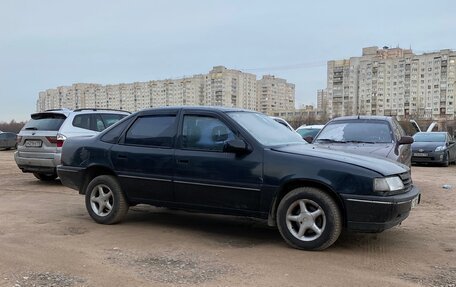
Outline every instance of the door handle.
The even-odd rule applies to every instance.
[[[119,154],[118,156],[117,154],[117,158],[121,160],[125,160],[128,158],[126,157],[128,156]]]
[[[189,160],[185,159],[181,159],[176,161],[180,164],[188,164],[189,162]]]

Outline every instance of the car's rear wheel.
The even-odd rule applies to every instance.
[[[341,232],[342,226],[342,217],[338,206],[334,200],[326,193],[319,189],[311,187],[302,187],[293,190],[286,194],[280,202],[277,212],[277,223],[279,231],[286,242],[291,246],[298,249],[311,250],[322,250],[327,248],[337,240]]]
[[[120,222],[125,216],[128,211],[129,207],[124,194],[117,180],[114,176],[106,175],[100,175],[102,176],[95,177],[88,185],[85,192],[85,201],[88,212],[92,219],[98,223],[105,224],[114,224]]]
[[[58,177],[56,173],[47,174],[43,173],[38,173],[36,172],[32,174],[38,179],[42,181],[52,181],[56,179]]]

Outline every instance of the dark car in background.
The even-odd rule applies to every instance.
[[[0,132],[0,149],[4,149],[9,150],[9,149],[16,148],[17,144],[17,136],[15,133],[7,132]]]
[[[454,138],[447,132],[419,132],[414,135],[414,142],[412,145],[412,164],[427,163],[435,163],[447,166],[451,163],[456,163],[456,146]]]
[[[386,158],[393,160],[411,167],[411,145],[413,138],[407,135],[395,118],[384,116],[347,116],[336,118],[327,123],[317,136],[312,143],[318,146],[334,150],[340,150],[348,152]]]
[[[387,160],[318,148],[307,143],[295,132],[290,130],[264,114],[240,109],[205,107],[171,107],[141,111],[125,118],[93,138],[68,138],[62,149],[62,164],[58,166],[58,174],[63,184],[85,194],[86,209],[94,221],[104,224],[113,224],[122,221],[130,206],[142,203],[180,209],[267,219],[270,226],[277,226],[284,240],[295,248],[311,250],[325,249],[336,241],[343,227],[351,230],[369,232],[379,232],[397,225],[407,217],[412,207],[419,202],[420,193],[413,185],[409,167]]]

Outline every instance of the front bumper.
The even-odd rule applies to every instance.
[[[60,179],[62,184],[67,187],[77,190],[81,193],[80,189],[83,182],[84,170],[84,168],[76,167],[64,166],[61,165],[57,166],[57,173]]]
[[[421,195],[419,191],[416,187],[412,187],[412,189],[406,193],[392,196],[378,197],[380,196],[368,196],[342,195],[346,209],[347,229],[360,232],[381,232],[397,225],[407,218],[412,207],[412,202],[416,197],[419,204],[421,199]]]
[[[60,165],[61,159],[61,153],[42,153],[42,154],[22,152],[17,150],[14,154],[14,158],[17,165],[23,172],[32,172],[47,173],[51,174],[56,172],[56,168],[59,163]]]
[[[413,156],[412,154],[412,163],[442,163],[446,161],[446,151],[439,151],[437,152],[431,152],[425,153],[428,155],[426,156]]]

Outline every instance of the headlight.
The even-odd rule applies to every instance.
[[[400,177],[396,176],[391,176],[393,177],[379,178],[375,178],[374,181],[374,191],[379,192],[387,192],[400,190],[404,188],[403,182],[402,181]]]
[[[436,147],[435,151],[438,152],[438,151],[442,151],[446,149],[446,146],[440,146]]]

